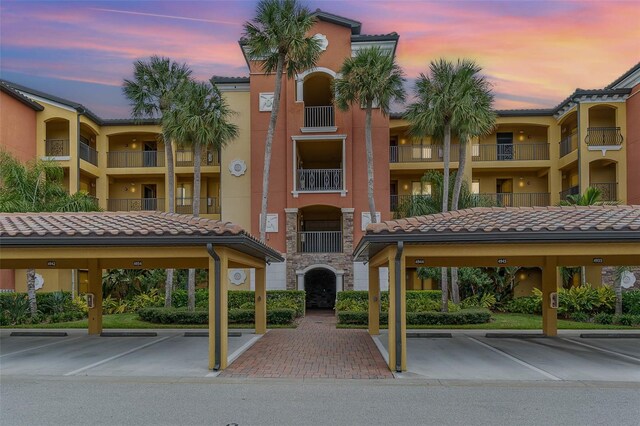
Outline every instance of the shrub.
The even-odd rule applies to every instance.
[[[440,309],[440,302],[442,295],[440,290],[408,290],[406,293],[406,301],[407,311],[436,310]],[[337,294],[336,311],[364,312],[368,311],[368,291],[344,291]],[[383,291],[380,296],[381,312],[388,312],[389,306],[389,296],[387,291]]]
[[[29,303],[26,293],[0,293],[2,296],[0,299],[0,323],[3,325],[10,325],[21,324],[27,321],[30,318]]]
[[[627,291],[622,294],[623,313],[626,313],[636,315],[640,315],[640,290],[630,290],[632,291]]]
[[[496,299],[494,295],[489,293],[485,293],[480,297],[477,295],[472,296],[463,300],[460,305],[462,309],[477,308],[483,308],[490,309],[494,307],[496,303]]]
[[[583,312],[575,312],[570,315],[570,319],[577,322],[589,322],[590,318],[589,315]]]
[[[294,290],[267,290],[267,311],[277,309],[293,309],[298,317],[304,315],[305,307],[305,292]],[[228,309],[254,309],[255,299],[255,292],[243,290],[228,291]]]
[[[541,299],[535,296],[528,296],[514,299],[510,301],[505,305],[505,309],[507,312],[527,314],[540,314],[542,311],[541,303]]]
[[[624,314],[620,315],[614,315],[613,318],[613,323],[628,326],[640,325],[640,315]]]
[[[208,311],[204,310],[188,311],[184,309],[170,308],[144,308],[137,311],[140,318],[148,322],[164,324],[208,324]],[[267,324],[289,324],[294,321],[296,313],[294,309],[275,309],[267,312]],[[228,311],[228,320],[230,324],[248,324],[254,322],[254,311],[245,309],[232,309]]]
[[[490,311],[483,309],[468,309],[455,312],[450,312],[446,313],[438,312],[407,312],[407,325],[451,325],[488,323],[492,317]],[[338,324],[368,325],[368,313],[360,312],[338,312]],[[387,313],[380,313],[380,324],[388,324],[388,320]]]
[[[614,315],[613,314],[605,313],[601,313],[597,314],[593,317],[593,321],[598,324],[612,324],[613,322]]]
[[[360,311],[356,312],[344,311],[337,312],[338,324],[359,325],[368,325],[368,312],[364,312]],[[382,311],[379,318],[380,324],[385,325],[388,323],[388,313]]]

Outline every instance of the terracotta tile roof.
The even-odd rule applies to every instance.
[[[547,232],[616,231],[637,231],[640,240],[640,206],[563,206],[561,207],[499,208],[476,208],[437,214],[387,221],[367,226],[366,235],[387,234],[437,234],[488,233]]]

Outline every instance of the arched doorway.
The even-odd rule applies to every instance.
[[[316,268],[307,272],[304,276],[304,287],[306,294],[306,309],[333,309],[335,305],[336,293],[336,274],[330,270],[325,268]]]

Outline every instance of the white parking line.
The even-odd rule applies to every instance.
[[[489,349],[494,352],[499,354],[521,365],[543,375],[548,378],[552,380],[561,381],[562,379],[534,366],[519,359],[501,350],[487,344],[476,339],[472,337],[467,337],[467,338]]]
[[[55,342],[37,346],[5,354],[0,355],[0,357],[10,356],[13,355],[41,348],[51,346],[65,342],[68,342],[80,339],[85,336],[79,336],[81,337],[77,337],[68,339],[63,339]]]
[[[243,345],[235,351],[229,356],[228,355],[228,360],[227,364],[229,365],[235,361],[240,355],[251,347],[256,341],[260,339],[264,335],[256,335]],[[217,377],[222,371],[213,371],[208,373],[205,377]]]
[[[640,362],[640,358],[624,354],[614,351],[587,344],[582,342],[571,340],[567,338],[562,338],[562,340],[579,345],[586,347],[606,353],[611,354],[638,362]]]
[[[64,376],[71,376],[84,371],[92,368],[106,363],[134,352],[147,347],[176,336],[167,336],[156,340],[137,347],[131,349],[127,351],[110,357],[86,366],[72,371],[64,374]]]

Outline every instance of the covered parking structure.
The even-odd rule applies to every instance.
[[[537,267],[542,268],[543,318],[543,335],[557,336],[557,309],[552,303],[558,288],[558,266],[613,266],[636,265],[640,263],[640,206],[572,206],[565,207],[503,208],[477,208],[383,222],[369,225],[354,253],[356,261],[367,261],[369,266],[369,332],[373,335],[379,334],[380,289],[378,267],[389,267],[388,365],[390,369],[400,372],[406,370],[406,269],[408,265],[443,267],[502,267],[506,266]]]
[[[228,324],[227,312],[228,268],[255,268],[255,333],[263,335],[266,331],[266,263],[284,261],[278,252],[256,240],[239,226],[228,222],[160,212],[93,212],[89,213],[28,213],[0,214],[0,269],[49,268],[72,269],[88,269],[89,291],[94,297],[94,305],[89,310],[88,334],[100,334],[102,330],[102,273],[104,269],[200,268],[209,270],[209,369],[221,370],[227,367],[227,346]]]

